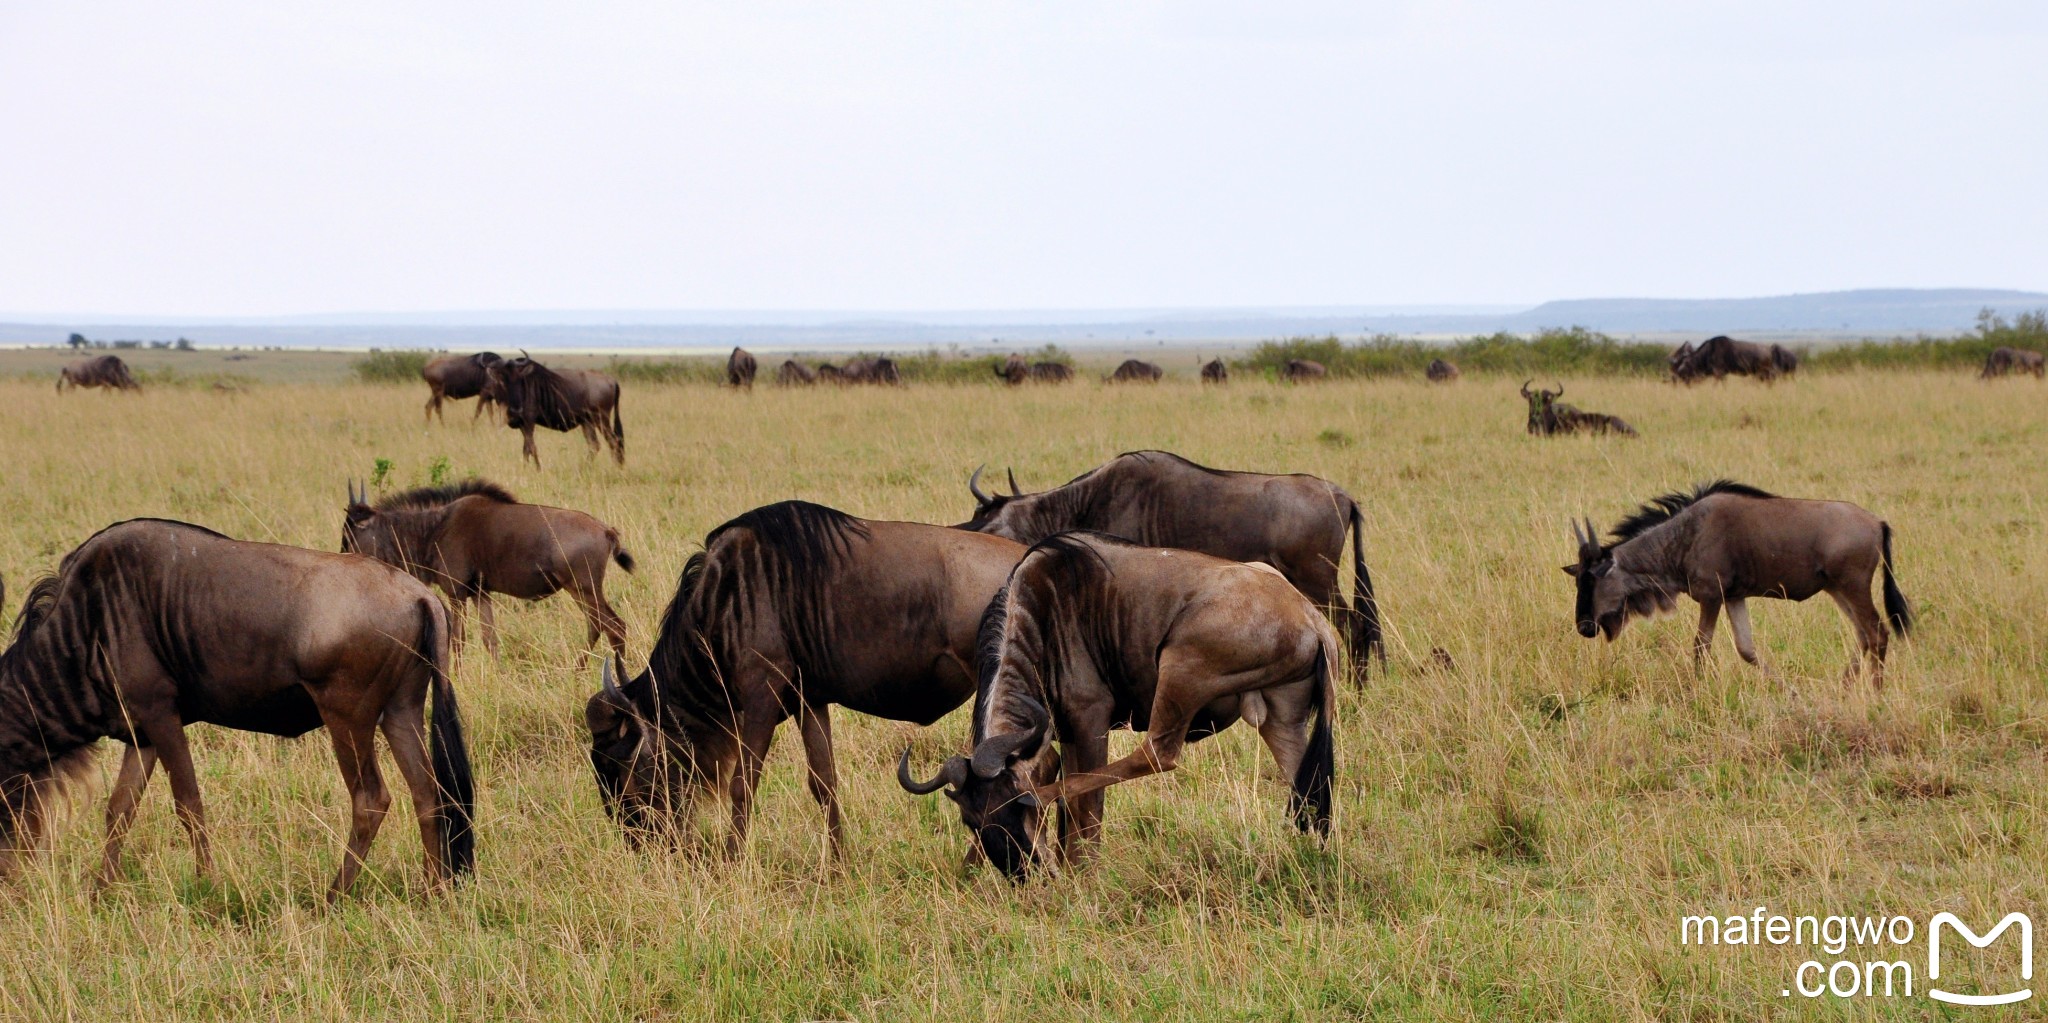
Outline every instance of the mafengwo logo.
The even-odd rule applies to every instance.
[[[1986,934],[1981,937],[1952,913],[1943,912],[1935,915],[1928,924],[1929,964],[1928,971],[1929,997],[1954,1004],[1967,1005],[2003,1005],[2025,1000],[2032,996],[2031,988],[2033,936],[2031,919],[2023,913],[2013,911],[2003,918]],[[2019,989],[1998,994],[1967,995],[1950,992],[1931,986],[1940,978],[1941,960],[1941,939],[1945,926],[1973,946],[1979,948],[1987,947],[2009,928],[2018,927],[2020,947]]]
[[[2033,928],[2031,918],[2023,912],[2010,912],[1981,934],[1953,912],[1934,913],[1926,927],[1927,952],[1924,991],[1916,984],[1913,959],[1906,950],[1917,938],[1916,920],[1905,916],[1788,916],[1770,914],[1766,907],[1757,907],[1749,916],[1685,916],[1680,925],[1681,945],[1742,945],[1805,946],[1829,958],[1801,961],[1780,995],[1784,997],[1882,998],[1923,997],[1958,1006],[1998,1006],[2022,1002],[2032,998]],[[2007,938],[1994,957],[2007,964],[2016,956],[2017,967],[1980,965],[1973,982],[1952,985],[1973,990],[1954,990],[1943,984],[1943,951],[1955,949],[1957,937],[1970,949],[1987,949]]]

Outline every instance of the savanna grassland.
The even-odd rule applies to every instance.
[[[418,840],[402,793],[352,897],[331,912],[320,901],[339,854],[345,799],[327,743],[193,729],[220,870],[201,882],[160,779],[145,798],[121,885],[91,894],[111,750],[33,868],[0,890],[0,1017],[30,1019],[1452,1019],[2026,1018],[2033,1007],[1948,1010],[1924,998],[1925,940],[1831,956],[1812,948],[1681,946],[1679,918],[1701,913],[1961,915],[1980,927],[2015,909],[2048,924],[2048,389],[2030,380],[1981,383],[1964,372],[1813,373],[1772,388],[1741,381],[1682,389],[1640,378],[1567,378],[1568,401],[1628,418],[1643,439],[1526,437],[1516,380],[1474,374],[1450,387],[1398,381],[1011,390],[975,385],[793,392],[627,384],[627,466],[585,460],[580,436],[541,435],[542,471],[521,465],[516,433],[469,423],[467,402],[423,430],[421,385],[265,383],[231,395],[193,387],[55,396],[46,380],[0,382],[0,557],[10,620],[27,583],[101,526],[136,515],[184,518],[243,538],[336,549],[346,480],[384,472],[385,489],[480,473],[531,501],[583,508],[617,527],[642,567],[609,583],[639,657],[685,559],[708,529],[753,505],[799,496],[865,516],[956,523],[970,512],[965,476],[983,461],[1037,490],[1131,448],[1164,447],[1212,466],[1319,474],[1346,486],[1366,510],[1366,552],[1388,622],[1389,668],[1345,688],[1338,721],[1338,831],[1326,848],[1294,835],[1257,737],[1240,728],[1192,747],[1178,773],[1113,789],[1102,854],[1083,871],[1018,887],[960,863],[966,837],[946,800],[906,796],[891,777],[895,754],[914,741],[923,766],[965,745],[964,711],[927,730],[840,712],[835,721],[851,856],[831,864],[791,730],[780,735],[745,859],[630,852],[603,814],[590,773],[580,711],[598,676],[567,600],[500,608],[505,650],[495,664],[474,644],[456,673],[480,784],[478,874],[452,895],[423,894]],[[1881,693],[1841,684],[1849,633],[1830,601],[1754,603],[1758,640],[1782,676],[1766,682],[1721,640],[1703,677],[1688,665],[1693,606],[1601,645],[1572,632],[1571,517],[1609,524],[1644,498],[1722,475],[1790,495],[1857,501],[1894,525],[1900,582],[1922,616]],[[1916,996],[1849,1000],[1780,996],[1805,959],[1911,961]],[[1989,990],[2010,976],[2010,948],[1974,964]],[[1951,951],[1943,981],[1972,990],[1972,963]]]

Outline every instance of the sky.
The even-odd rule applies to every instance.
[[[2048,288],[2048,4],[2029,2],[1288,2],[648,3],[118,3],[0,0],[0,312],[255,316],[304,313],[494,309],[1000,309],[1514,303],[1596,296],[1725,297],[1883,286]]]

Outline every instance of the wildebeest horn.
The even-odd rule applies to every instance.
[[[602,663],[601,674],[601,692],[609,696],[622,694],[617,684],[615,671],[613,667],[614,659],[607,659]]]
[[[1015,479],[1013,469],[1006,469],[1006,473],[1012,492],[1012,496],[1022,496],[1021,491]]]
[[[978,504],[985,505],[992,502],[992,498],[981,491],[978,486],[978,478],[985,469],[985,464],[976,468],[970,477],[969,486],[971,495],[975,498]]]
[[[907,747],[899,759],[897,778],[900,786],[907,792],[917,795],[927,794],[949,785],[957,787],[965,783],[969,767],[966,757],[956,755],[947,759],[933,778],[925,782],[917,782],[910,772],[911,748]]]
[[[1557,389],[1552,397],[1561,397],[1565,388],[1560,381],[1557,385]]]
[[[1529,397],[1530,395],[1528,388],[1529,383],[1533,382],[1533,377],[1529,380],[1525,380],[1524,384],[1520,388],[1520,394],[1525,398]]]
[[[1032,715],[1032,725],[1024,731],[1007,733],[986,738],[974,749],[970,765],[974,774],[983,779],[994,779],[1007,767],[1009,762],[1025,750],[1036,748],[1049,725],[1049,716],[1042,704],[1028,696],[1021,697]]]

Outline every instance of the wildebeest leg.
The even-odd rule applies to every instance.
[[[121,851],[127,831],[132,823],[138,802],[155,767],[158,755],[154,748],[131,744],[126,747],[121,768],[107,807],[106,818],[107,838],[97,882],[102,886],[114,883],[118,874]]]
[[[391,749],[395,761],[408,787],[425,851],[427,883],[430,888],[439,886],[450,876],[448,865],[442,861],[441,822],[435,811],[442,798],[429,765],[426,744],[426,725],[424,715],[425,685],[414,683],[406,686],[387,703],[381,722],[381,728]]]
[[[184,734],[182,722],[172,715],[162,715],[143,725],[143,729],[162,762],[169,778],[177,814],[193,845],[198,874],[205,876],[212,873],[210,846],[205,826],[203,806],[189,749]]]
[[[425,421],[429,426],[437,416],[441,416],[443,425],[445,425],[445,417],[442,413],[442,392],[440,388],[434,386],[430,391],[430,396],[425,407]]]
[[[741,746],[738,764],[731,782],[732,824],[727,843],[727,855],[736,859],[743,850],[751,814],[752,801],[757,788],[761,772],[779,720],[770,713],[750,707],[744,714],[740,732]]]
[[[1197,707],[1187,707],[1167,694],[1184,684],[1185,674],[1170,672],[1162,662],[1158,689],[1146,737],[1133,752],[1111,763],[1083,774],[1065,776],[1053,789],[1055,797],[1071,802],[1116,784],[1174,770],[1185,742],[1186,733]]]
[[[1755,648],[1746,600],[1731,600],[1726,602],[1726,609],[1737,650],[1741,657],[1748,663],[1762,669],[1768,677],[1771,673],[1770,668],[1762,663]]]
[[[1844,684],[1853,681],[1862,662],[1868,662],[1874,687],[1882,687],[1884,680],[1884,662],[1888,652],[1889,633],[1879,612],[1870,597],[1869,584],[1867,580],[1862,587],[1829,591],[1841,611],[1849,621],[1858,641],[1859,653],[1850,663],[1844,674]]]
[[[1307,751],[1310,734],[1309,724],[1315,705],[1316,694],[1313,677],[1304,682],[1262,690],[1255,693],[1267,707],[1264,719],[1256,726],[1261,738],[1273,756],[1283,783],[1294,778]]]
[[[1705,657],[1709,651],[1722,605],[1718,600],[1700,601],[1700,616],[1693,649],[1693,662],[1696,676],[1702,671]]]
[[[337,900],[352,884],[360,870],[388,809],[390,795],[382,780],[374,751],[375,717],[365,722],[323,706],[323,714],[344,783],[351,795],[351,829],[341,865],[329,893],[329,903]]]
[[[587,645],[594,646],[601,635],[608,639],[617,657],[622,661],[625,657],[625,627],[622,619],[608,603],[601,588],[601,584],[586,586],[579,581],[569,592],[585,614],[587,625]]]
[[[487,591],[478,588],[472,596],[478,611],[483,643],[494,661],[499,657],[499,647],[497,626],[495,620],[494,606]]]
[[[843,828],[840,808],[836,794],[836,776],[828,706],[804,704],[798,710],[798,722],[806,756],[809,791],[824,810],[832,855],[836,859],[843,857]]]
[[[1077,865],[1086,860],[1090,851],[1100,840],[1100,829],[1106,793],[1096,790],[1060,802],[1058,850],[1062,864]],[[1062,744],[1062,776],[1067,777],[1084,776],[1100,770],[1108,761],[1107,722],[1103,728],[1083,731],[1085,738]]]
[[[523,442],[523,457],[532,461],[537,470],[541,467],[534,441],[534,431],[530,422],[522,428]]]
[[[588,448],[587,457],[593,461],[601,451],[596,424],[587,419],[582,423],[582,430]]]

